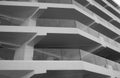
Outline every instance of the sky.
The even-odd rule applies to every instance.
[[[120,0],[112,0],[115,2],[120,6]]]

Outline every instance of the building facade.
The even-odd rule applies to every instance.
[[[0,78],[120,78],[120,12],[119,7],[114,1],[110,0],[0,0]]]

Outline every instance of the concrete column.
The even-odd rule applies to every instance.
[[[26,19],[24,23],[20,24],[23,26],[36,26],[36,18],[29,18],[27,19]]]
[[[33,56],[34,48],[35,47],[27,44],[25,44],[23,45],[17,49],[14,56],[14,60],[32,60]]]
[[[111,71],[114,71],[112,66],[111,65],[107,65],[107,67],[109,70],[111,74],[111,77],[107,77],[110,78],[118,78],[116,77],[115,77],[114,73]]]
[[[32,72],[30,72],[18,78],[31,78],[34,74],[33,70]]]

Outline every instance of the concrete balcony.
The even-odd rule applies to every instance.
[[[87,6],[86,8],[87,8],[94,12],[95,13],[109,22],[119,28],[120,23],[119,18],[120,14],[115,11],[114,10],[114,9],[106,5],[108,4],[104,3],[106,1],[104,0],[103,1],[103,3],[101,0],[100,1],[96,1],[92,0],[94,1],[88,0],[88,1],[90,5]],[[117,22],[117,24],[113,23],[116,22]],[[102,2],[102,6],[101,3],[101,1]],[[108,14],[109,12],[109,16]],[[107,14],[106,15],[106,13],[107,13]],[[116,13],[117,13],[117,14],[116,15]]]
[[[101,76],[102,77],[120,77],[120,73],[119,75],[120,69],[120,64],[114,62],[98,56],[92,54],[82,50],[76,49],[61,49],[63,50],[55,49],[48,49],[44,48],[46,49],[40,49],[39,48],[40,52],[33,52],[35,53],[33,59],[34,57],[34,61],[20,60],[19,61],[13,60],[14,61],[6,60],[1,60],[0,65],[0,76],[4,78],[4,76],[8,77],[17,78],[15,77],[24,78],[30,78],[30,77],[35,75],[38,74],[39,76],[48,75],[48,73],[52,72],[53,71],[54,73],[57,72],[65,73],[74,72],[81,74],[91,74],[93,76],[95,75],[97,77]],[[60,51],[64,54],[61,56],[59,54]],[[60,73],[58,74],[53,74],[59,77]],[[61,58],[58,58],[58,54],[60,56]],[[66,76],[64,75],[63,75],[61,76]],[[69,76],[71,77],[70,74]],[[50,75],[49,77],[51,77]],[[82,73],[83,72],[85,73]]]
[[[73,61],[75,62],[67,61],[1,61],[0,64],[1,62],[0,66],[3,68],[0,68],[1,72],[0,70],[1,77],[2,75],[3,77],[4,78],[4,76],[15,78],[17,77],[18,78],[29,78],[34,75],[36,74],[43,75],[41,74],[46,74],[46,76],[48,72],[54,71],[58,72],[56,71],[60,72],[60,71],[64,73],[65,72],[78,71],[79,75],[82,72],[84,72],[84,74],[91,73],[93,75],[95,75],[105,77],[110,77],[112,72],[115,70],[110,70],[109,68],[105,68],[95,65],[82,61]],[[115,77],[119,77],[119,73],[118,75],[119,72],[117,72],[117,76],[114,72],[113,75],[114,73]],[[100,70],[98,70],[94,69],[95,66],[96,68]],[[56,76],[59,76],[59,74],[56,74]],[[62,76],[64,76],[63,74]],[[50,75],[49,77],[51,77]]]
[[[12,20],[11,19],[10,17],[14,17],[11,22],[13,22],[17,21],[16,25],[22,25],[20,26],[24,25],[25,21],[30,22],[30,23],[35,21],[35,19],[33,20],[34,15],[37,20],[36,14],[38,14],[39,12],[38,18],[40,15],[40,18],[47,18],[56,19],[54,18],[64,19],[62,18],[69,19],[78,20],[80,22],[88,26],[89,26],[94,29],[113,39],[115,38],[119,38],[118,37],[120,33],[120,30],[116,28],[112,25],[108,23],[103,21],[104,20],[93,13],[89,11],[84,9],[85,8],[80,9],[82,8],[77,8],[77,4],[76,6],[75,6],[71,4],[64,4],[66,5],[62,4],[58,4],[46,3],[34,3],[36,5],[32,5],[34,4],[27,2],[22,2],[26,5],[22,5],[18,4],[20,2],[9,2],[6,1],[4,2],[5,1],[1,2],[1,8],[10,9],[7,13],[6,12],[5,10],[1,11],[4,13],[1,13],[6,15],[1,15],[10,19],[8,20]],[[54,12],[51,14],[49,14],[45,17],[43,16],[46,15],[48,11],[49,12],[50,11],[57,11],[57,13],[54,14]],[[17,13],[13,11],[13,9],[21,9],[18,11],[20,11],[19,13]],[[108,33],[115,35],[113,36],[109,35],[102,31],[105,31],[110,32]],[[29,24],[27,25],[31,25],[35,26],[37,24]],[[63,13],[64,10],[64,14],[59,14],[58,11],[62,13]],[[23,9],[21,8],[26,8],[27,11],[26,11]],[[16,18],[22,19],[22,21],[21,21]],[[24,10],[24,14],[20,13],[21,12],[23,12]],[[68,12],[69,16],[67,15],[65,16]],[[8,6],[3,6],[5,5],[10,5]],[[103,28],[102,30],[98,30],[102,28]],[[13,7],[13,6],[17,6],[18,7]],[[24,17],[24,15],[27,15],[27,16]],[[52,16],[54,15],[57,15],[53,17]],[[61,18],[57,17],[60,16],[61,16]],[[30,18],[32,21],[29,21]],[[15,15],[12,14],[16,13]],[[38,8],[39,6],[40,8],[40,9]],[[9,11],[9,14],[6,14],[8,13]],[[49,17],[50,15],[51,17]],[[75,0],[74,2],[75,3]],[[45,6],[46,5],[48,6]],[[55,7],[57,8],[54,8]],[[64,9],[61,9],[62,8]]]
[[[38,48],[42,46],[42,48],[48,47],[55,48],[53,47],[58,47],[65,48],[63,47],[74,48],[80,48],[86,50],[86,51],[95,52],[98,50],[102,49],[100,48],[105,48],[107,47],[108,49],[113,51],[113,53],[117,53],[119,54],[120,49],[119,51],[120,44],[109,38],[88,27],[84,25],[83,24],[76,21],[76,25],[72,25],[78,27],[76,28],[71,28],[65,27],[67,28],[59,27],[30,27],[22,26],[24,27],[10,26],[0,26],[1,36],[1,44],[5,44],[3,45],[9,47],[7,48],[15,47],[15,48],[20,46],[24,44],[27,41],[31,40],[31,39],[36,41],[36,38],[38,41],[35,46],[37,48],[38,46]],[[67,25],[61,24],[65,26]],[[27,28],[27,32],[26,30]],[[3,35],[4,33],[4,37]],[[22,35],[22,39],[21,37]],[[100,50],[99,52],[101,52]],[[4,32],[5,31],[7,32]]]

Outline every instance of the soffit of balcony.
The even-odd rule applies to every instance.
[[[0,16],[6,17],[6,19],[9,19],[9,18],[13,19],[18,20],[15,22],[20,21],[21,22],[22,20],[22,22],[26,19],[30,17],[38,8],[39,7],[32,6],[34,7],[30,6],[19,6],[5,5],[0,5]],[[7,18],[7,17],[8,17],[8,18]]]
[[[31,72],[33,71],[31,70],[0,70],[0,77],[5,78],[18,78],[30,73]]]
[[[7,45],[12,45],[12,44],[15,44],[15,45],[21,45],[27,41],[35,35],[35,33],[24,33],[24,32],[23,33],[20,33],[20,32],[0,32],[0,42],[1,44],[6,44],[7,47],[10,47],[10,46],[7,46]],[[14,46],[14,45],[13,46]]]
[[[100,44],[85,37],[77,34],[56,34],[48,33],[47,36],[46,36],[39,41],[35,46],[35,48],[80,48],[84,50],[88,50],[99,45],[100,45]]]
[[[13,17],[22,18],[24,19],[32,15],[38,7],[32,7],[28,6],[30,7],[24,6],[14,6],[4,5],[0,5],[0,14],[1,14]]]
[[[79,3],[81,3],[81,5],[85,6],[90,3],[86,0],[74,0],[77,1]]]
[[[101,78],[105,77],[109,77],[109,76],[104,75],[92,72],[83,70],[48,70],[47,73],[43,74],[36,74],[31,77],[32,78],[38,77],[45,78],[71,78],[76,77],[74,78],[86,77],[84,78],[89,77],[87,78],[91,77],[95,78],[93,77],[97,78],[97,77]]]

